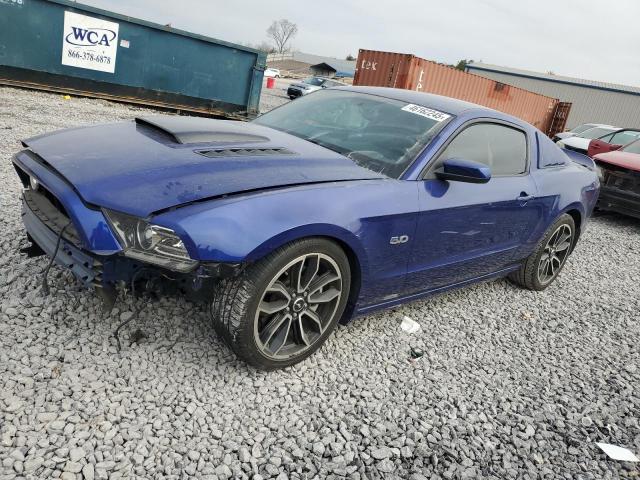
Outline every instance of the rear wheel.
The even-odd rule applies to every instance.
[[[348,259],[340,247],[327,239],[307,239],[287,245],[249,267],[240,277],[223,281],[217,288],[212,305],[213,320],[216,331],[238,356],[255,367],[266,369],[282,368],[300,362],[318,349],[334,329],[344,310],[348,297],[351,278]]]
[[[548,230],[532,254],[528,257],[519,270],[509,275],[510,279],[515,283],[527,289],[540,291],[548,287],[557,277],[564,266],[574,244],[576,236],[574,219],[569,215],[564,213]]]

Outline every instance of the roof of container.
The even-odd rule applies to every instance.
[[[544,73],[483,63],[474,62],[467,64],[466,68],[472,70],[480,70],[507,74],[517,76],[573,85],[581,87],[620,92],[640,95],[640,87],[630,86],[612,83],[589,80],[547,73]]]
[[[473,110],[480,110],[503,116],[510,117],[512,116],[484,106],[445,96],[410,90],[385,87],[359,86],[346,86],[344,87],[336,87],[340,90],[346,90],[375,95],[400,101],[409,103],[413,103],[431,108],[446,113],[457,116],[466,111]]]

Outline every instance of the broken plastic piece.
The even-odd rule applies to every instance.
[[[420,324],[416,322],[408,316],[404,316],[402,321],[401,324],[401,328],[406,332],[411,334],[419,332],[421,328]]]
[[[596,443],[611,459],[622,461],[639,462],[640,460],[634,453],[629,450],[625,448],[610,444],[604,443]]]

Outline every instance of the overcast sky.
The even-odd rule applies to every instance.
[[[296,2],[285,0],[79,0],[91,5],[163,24],[170,23],[175,27],[233,42],[258,43],[267,39],[265,31],[274,19],[286,18],[298,25],[299,32],[292,42],[294,49],[309,53],[343,58],[350,53],[356,56],[359,48],[411,53],[440,62],[454,63],[463,58],[479,60],[489,63],[596,80],[640,86],[640,0],[595,1],[591,0],[438,0],[308,0]]]

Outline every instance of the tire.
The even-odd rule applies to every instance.
[[[565,264],[574,246],[576,239],[576,229],[574,220],[569,214],[562,214],[547,231],[536,247],[533,253],[524,261],[519,270],[509,274],[509,279],[516,284],[529,290],[542,291],[555,281]],[[566,234],[571,235],[562,241]]]
[[[310,238],[287,244],[250,266],[239,276],[223,280],[215,289],[211,309],[213,324],[217,333],[239,358],[258,369],[269,370],[286,367],[298,363],[311,355],[320,347],[335,328],[345,309],[349,295],[351,280],[349,262],[343,250],[334,242],[320,238]]]

